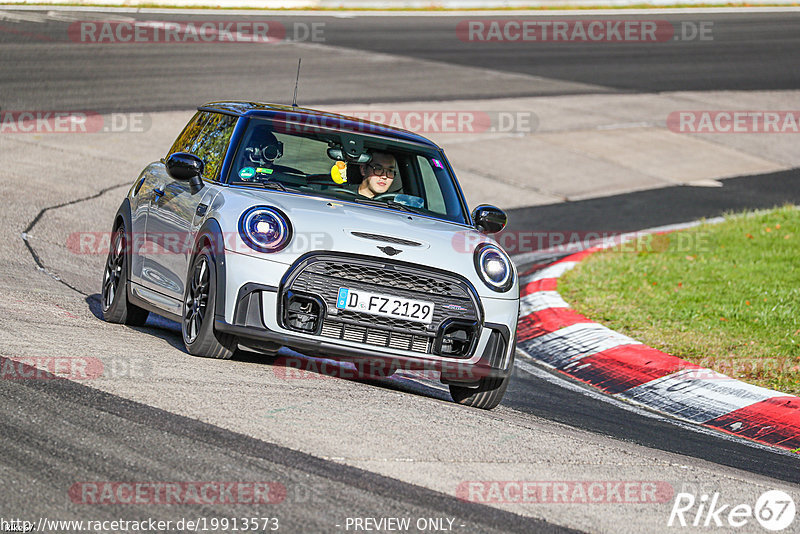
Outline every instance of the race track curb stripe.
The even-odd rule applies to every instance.
[[[800,447],[800,398],[742,382],[652,348],[592,321],[571,309],[569,305],[557,292],[557,279],[599,248],[595,247],[565,257],[533,273],[520,277],[521,306],[517,337],[519,350],[560,372],[593,386],[609,394],[678,418],[762,443],[792,450]]]

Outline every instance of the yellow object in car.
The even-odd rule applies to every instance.
[[[342,161],[337,161],[335,165],[331,169],[331,175],[332,179],[335,183],[340,184],[347,182],[346,163]]]

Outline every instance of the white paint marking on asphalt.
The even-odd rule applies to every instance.
[[[654,122],[639,121],[641,122],[617,123],[611,124],[598,126],[594,129],[599,130],[610,130],[627,129],[647,127],[655,127],[664,126]]]
[[[42,23],[47,22],[48,18],[47,13],[33,12],[24,13],[7,11],[0,11],[0,20],[12,22],[27,22]]]
[[[723,183],[717,180],[713,179],[705,179],[703,180],[697,180],[684,183],[684,185],[694,187],[723,187]]]
[[[708,369],[686,369],[673,374],[651,381],[618,394],[619,396],[631,399],[659,410],[696,423],[704,423],[734,411],[773,397],[782,396],[786,394],[739,381]]]
[[[627,336],[618,333],[602,325],[595,323],[579,323],[519,343],[525,350],[553,366],[558,368],[591,355],[623,345],[641,345],[641,343]]]
[[[549,308],[570,308],[569,304],[562,298],[560,294],[555,291],[539,291],[521,297],[520,302],[520,316],[524,317],[530,314]]]
[[[95,21],[114,22],[135,22],[136,18],[125,16],[110,16],[106,14],[95,14],[77,12],[71,13],[65,10],[60,10],[52,9],[56,6],[48,6],[48,10],[19,10],[18,8],[9,6],[2,6],[12,10],[0,10],[0,20],[17,23],[22,22],[42,23],[55,22]]]

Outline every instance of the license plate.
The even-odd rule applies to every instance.
[[[336,308],[375,315],[397,318],[415,322],[430,324],[433,318],[434,302],[423,301],[373,293],[345,288],[339,288]]]

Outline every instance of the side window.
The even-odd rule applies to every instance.
[[[167,156],[177,152],[190,152],[193,144],[199,133],[201,132],[203,125],[207,119],[209,114],[201,112],[197,112],[189,123],[185,127],[174,143]]]
[[[219,173],[237,118],[232,116],[215,113],[209,113],[208,120],[204,123],[203,128],[189,152],[201,158],[205,165],[204,180],[219,181]]]
[[[169,153],[182,152],[192,153],[202,159],[205,165],[203,180],[218,181],[220,168],[237,119],[236,117],[210,112],[198,112],[193,119],[189,122],[173,145]]]

